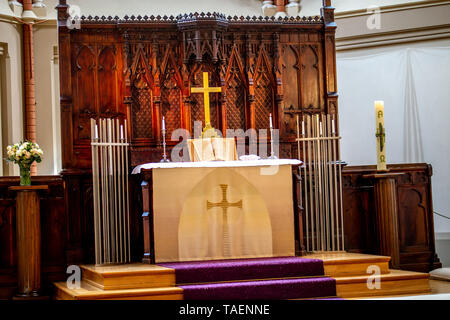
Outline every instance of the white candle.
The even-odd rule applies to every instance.
[[[120,139],[123,140],[124,140],[124,138],[123,125],[121,125],[120,128]]]
[[[95,128],[95,130],[94,139],[98,139],[98,127],[96,123]]]
[[[272,118],[272,114],[270,112],[270,128],[273,128]]]
[[[164,130],[166,130],[165,125],[165,118],[163,115],[162,122],[162,130],[166,131]]]

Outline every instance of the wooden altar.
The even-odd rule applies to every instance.
[[[306,254],[303,239],[303,226],[302,211],[297,200],[300,194],[298,170],[301,162],[297,160],[286,160],[228,161],[184,163],[151,163],[138,167],[132,172],[141,178],[143,209],[142,217],[144,250],[142,261],[146,263],[169,261],[209,260],[218,258],[231,259],[248,257],[289,256]],[[213,188],[217,193],[220,182],[222,190],[216,204],[205,200],[210,196],[214,196]],[[225,236],[225,229],[213,227],[218,225],[226,227],[227,241],[217,247],[217,243]],[[210,212],[216,207],[220,207],[218,211],[220,218]],[[234,197],[241,199],[233,205],[228,198]],[[231,232],[232,225],[243,232]],[[256,241],[257,245],[243,244],[247,241]],[[236,240],[235,251],[230,247]],[[211,228],[203,228],[209,221]],[[225,252],[225,244],[229,246],[227,255]],[[232,206],[238,207],[233,215]],[[230,205],[230,210],[220,211]],[[231,258],[233,250],[237,256]],[[252,224],[257,227],[252,231]],[[239,250],[245,247],[250,250]],[[250,235],[247,240],[246,233]]]

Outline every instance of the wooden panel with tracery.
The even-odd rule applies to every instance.
[[[237,67],[233,67],[226,88],[226,107],[227,129],[241,129],[246,130],[246,109],[245,88],[244,83],[240,77]]]
[[[173,131],[182,127],[181,118],[181,91],[178,85],[176,80],[175,71],[173,67],[169,67],[162,82],[161,93],[161,114],[165,117],[166,129],[166,135],[168,140],[171,140],[171,136]]]

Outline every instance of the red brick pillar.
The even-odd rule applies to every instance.
[[[33,29],[33,25],[29,22],[25,22],[23,25],[23,48],[24,70],[24,87],[25,109],[25,138],[29,141],[36,142],[36,110],[35,91],[34,68],[34,60]],[[24,11],[32,11],[32,0],[23,0],[23,5]],[[37,168],[35,163],[31,168],[31,175],[37,175]]]
[[[280,12],[286,13],[284,12],[286,11],[285,8],[286,0],[276,0],[276,7],[277,13]]]

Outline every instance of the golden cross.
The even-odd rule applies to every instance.
[[[222,208],[223,228],[223,256],[230,256],[230,246],[228,228],[228,219],[227,215],[228,211],[228,208],[234,207],[242,209],[242,200],[237,202],[233,203],[228,202],[227,197],[227,193],[228,185],[222,184],[220,186],[222,190],[222,201],[217,203],[213,203],[207,200],[207,208],[208,210],[212,208],[217,207]]]
[[[210,118],[210,99],[209,93],[216,93],[221,92],[221,87],[209,87],[209,81],[208,72],[203,72],[203,88],[191,88],[191,93],[203,93],[204,95],[205,120],[205,127],[203,130],[202,136],[205,137],[206,135],[209,137],[213,136],[217,136],[216,131],[212,128]]]

